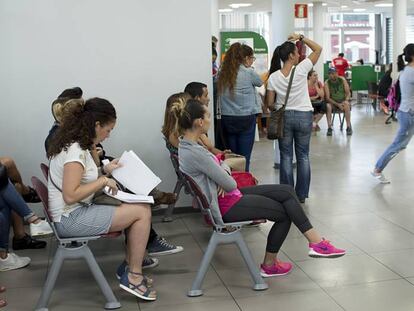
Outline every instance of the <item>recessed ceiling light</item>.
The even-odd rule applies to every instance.
[[[357,8],[352,10],[355,12],[363,12],[367,10],[363,8],[362,8]]]
[[[348,8],[348,6],[346,5],[341,5],[341,8],[344,9]]]
[[[234,10],[232,9],[227,8],[223,9],[221,9],[217,10],[221,13],[224,13],[231,12]]]
[[[379,4],[375,4],[375,7],[393,7],[393,4],[391,3],[383,3]]]
[[[240,8],[243,7],[248,7],[253,5],[250,3],[232,3],[234,4],[230,4],[229,6],[234,9]]]
[[[309,7],[313,7],[315,5],[313,3],[309,3],[308,6]],[[414,0],[413,0],[413,1],[414,1]]]
[[[327,3],[322,3],[322,6],[327,6]],[[413,0],[413,1],[414,1],[414,0]]]

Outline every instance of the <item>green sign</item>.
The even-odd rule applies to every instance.
[[[256,71],[259,75],[265,75],[268,70],[268,46],[264,38],[259,34],[255,32],[247,31],[237,31],[233,32],[220,32],[221,41],[221,54],[223,59],[225,54],[232,44],[237,42],[248,45],[253,49],[256,59],[255,63],[253,65]]]

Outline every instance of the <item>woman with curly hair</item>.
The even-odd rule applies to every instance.
[[[150,289],[152,280],[142,275],[142,265],[151,224],[151,210],[149,204],[123,204],[116,206],[92,204],[92,199],[95,193],[108,186],[112,194],[118,191],[116,183],[113,179],[105,176],[98,177],[98,169],[90,152],[93,146],[108,138],[116,123],[116,111],[109,101],[99,98],[88,99],[84,104],[80,103],[63,112],[62,121],[50,143],[47,154],[50,159],[50,167],[48,183],[50,214],[60,235],[64,237],[91,236],[104,234],[109,232],[125,230],[128,239],[125,262],[123,262],[118,270],[122,270],[120,282],[120,287],[130,293],[144,300],[153,300],[157,299],[156,292]],[[108,175],[119,166],[116,159],[102,168]]]
[[[221,107],[223,133],[228,149],[237,154],[243,155],[246,159],[246,171],[249,171],[250,158],[254,143],[256,124],[256,116],[260,111],[260,105],[258,105],[255,87],[259,87],[264,83],[252,67],[255,60],[252,48],[244,44],[234,43],[230,47],[225,56],[219,74],[217,83],[219,99]]]

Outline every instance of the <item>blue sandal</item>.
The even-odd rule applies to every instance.
[[[144,275],[141,273],[134,272],[127,270],[122,276],[120,282],[120,288],[121,288],[130,293],[144,300],[149,301],[153,301],[157,299],[156,295],[156,291],[152,290],[147,286],[147,282],[148,282]],[[130,283],[128,276],[128,274],[138,275],[143,277],[142,281],[138,284],[137,285]],[[152,293],[153,297],[150,297]]]

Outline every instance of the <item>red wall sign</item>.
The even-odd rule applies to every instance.
[[[295,4],[295,18],[307,18],[308,16],[308,5],[306,4]]]

